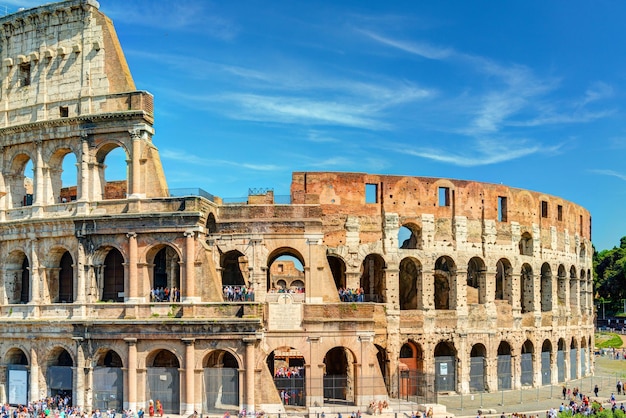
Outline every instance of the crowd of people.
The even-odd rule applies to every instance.
[[[275,369],[274,376],[276,378],[295,378],[304,377],[304,367],[300,366],[293,366],[291,367],[279,367]]]
[[[346,288],[338,288],[339,299],[343,302],[364,302],[364,291],[362,287],[356,289]]]
[[[254,301],[254,290],[252,287],[248,287],[244,285],[238,286],[226,285],[228,286],[223,286],[223,294],[224,300],[230,302],[237,301],[250,302]]]
[[[180,291],[176,286],[171,289],[167,287],[158,287],[152,289],[150,295],[150,302],[180,302]]]

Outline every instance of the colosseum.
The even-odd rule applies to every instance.
[[[450,179],[333,172],[294,172],[288,203],[276,203],[272,190],[251,191],[246,202],[232,203],[196,188],[180,194],[168,188],[153,133],[153,95],[136,89],[111,20],[100,11],[96,0],[70,0],[25,10],[0,18],[0,61],[2,76],[0,119],[0,301],[0,401],[18,404],[58,395],[85,409],[147,409],[151,400],[160,400],[166,414],[216,414],[236,410],[282,412],[291,408],[315,412],[336,404],[365,409],[373,400],[391,408],[402,400],[422,405],[436,402],[437,394],[486,392],[554,385],[592,374],[593,308],[591,217],[585,208],[555,196],[500,185]],[[127,178],[116,181],[106,179],[107,157],[116,149],[126,154]],[[75,161],[77,184],[65,186],[60,177],[66,160]]]

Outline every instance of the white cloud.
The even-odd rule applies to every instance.
[[[613,170],[605,169],[590,169],[589,172],[601,175],[611,176],[626,181],[626,174],[621,173]]]
[[[187,164],[196,165],[206,167],[226,166],[242,168],[258,171],[277,171],[284,170],[284,167],[271,164],[260,164],[214,159],[210,159],[202,158],[190,152],[182,152],[165,149],[160,151],[161,157],[166,160],[177,161]]]
[[[451,49],[434,46],[424,42],[410,42],[397,40],[366,30],[359,30],[359,32],[376,41],[385,45],[393,47],[412,54],[420,56],[424,58],[435,60],[442,60],[451,57],[455,52]]]

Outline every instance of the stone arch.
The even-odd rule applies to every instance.
[[[579,289],[579,307],[584,310],[587,306],[586,302],[587,302],[586,294],[587,290],[586,272],[585,269],[581,269],[580,272],[580,278],[578,283]]]
[[[169,350],[165,349],[156,349],[149,353],[146,358],[146,395],[148,399],[160,402],[163,408],[164,413],[175,414],[180,414],[180,379],[179,377],[180,361],[176,354]]]
[[[26,365],[25,366],[29,365],[29,360],[28,356],[25,351],[21,348],[15,347],[11,347],[6,353],[4,357],[4,364],[22,365]]]
[[[217,232],[217,225],[215,216],[213,213],[209,213],[207,217],[206,226],[206,230],[208,234],[213,234]]]
[[[233,250],[220,254],[220,263],[222,279],[222,286],[245,286],[249,279],[248,260],[244,254],[237,250]]]
[[[449,341],[440,341],[436,346],[434,350],[435,368],[435,388],[436,392],[455,392],[457,383],[457,351],[453,343]]]
[[[551,370],[551,359],[553,354],[552,351],[552,344],[549,339],[545,339],[542,345],[541,356],[541,367],[542,385],[547,385],[551,384],[552,379]]]
[[[95,254],[98,254],[96,263],[99,263],[95,266],[96,272],[96,281],[98,288],[98,300],[104,301],[123,302],[125,298],[125,278],[124,257],[118,248],[108,246],[99,249]]]
[[[5,293],[8,304],[28,303],[31,299],[30,290],[31,275],[30,269],[29,258],[22,249],[16,249],[11,252],[5,260],[4,269],[5,281],[4,279]]]
[[[306,402],[306,396],[305,359],[303,353],[293,347],[284,346],[274,349],[267,358],[267,366],[272,376],[277,391],[284,405],[299,406],[305,406]]]
[[[298,280],[305,281],[304,271],[305,265],[304,258],[299,251],[291,247],[279,247],[271,252],[268,256],[267,261],[267,291],[271,292],[275,292],[280,290],[284,291],[288,291],[291,284],[294,280]],[[279,290],[278,282],[282,280],[285,286]],[[298,289],[298,293],[305,293],[305,289]]]
[[[175,288],[180,289],[181,267],[181,256],[177,247],[164,243],[153,245],[146,253],[146,260],[151,281],[150,286],[152,290],[150,296],[152,301],[164,301],[166,302],[170,300],[170,291]]]
[[[509,305],[512,305],[513,299],[513,293],[512,289],[513,283],[512,266],[509,260],[505,258],[501,258],[496,264],[495,296],[495,300],[507,301]]]
[[[420,261],[412,257],[408,257],[401,260],[399,267],[399,301],[401,310],[414,309],[423,309],[421,296],[423,292],[422,267]]]
[[[383,379],[387,393],[390,389],[390,380],[389,371],[387,366],[389,362],[389,357],[386,349],[381,346],[375,343],[374,345],[377,351],[376,353],[376,357],[379,369]]]
[[[575,266],[571,266],[570,271],[569,290],[570,288],[570,307],[572,310],[579,307],[578,302],[579,283]]]
[[[506,341],[500,341],[497,351],[497,366],[498,386],[498,390],[508,390],[512,388],[512,379],[513,375],[512,370],[512,352],[511,345]]]
[[[332,255],[328,254],[327,257],[327,261],[335,284],[337,289],[346,289],[347,285],[346,278],[346,264],[344,260],[340,257],[336,255]]]
[[[452,309],[452,310],[456,309],[456,266],[452,258],[447,256],[441,256],[435,261],[434,280],[434,301],[435,309]]]
[[[204,358],[202,363],[204,376],[205,398],[205,403],[203,408],[206,413],[223,413],[226,411],[239,410],[240,399],[239,386],[239,369],[243,367],[236,356],[229,351],[218,349],[209,352]]]
[[[483,344],[479,343],[473,345],[470,352],[470,391],[475,392],[483,392],[488,389],[487,386],[487,352],[486,348]]]
[[[531,256],[533,255],[533,239],[532,235],[528,232],[524,232],[521,236],[521,238],[519,244],[519,253],[520,255]]]
[[[96,187],[90,192],[94,193],[92,200],[114,199],[125,198],[128,191],[128,167],[123,167],[123,172],[126,173],[124,178],[117,181],[107,181],[106,176],[106,169],[108,168],[106,162],[110,153],[116,149],[120,148],[125,155],[126,161],[130,161],[130,153],[123,143],[115,141],[109,141],[101,144],[95,152],[95,157],[97,165],[97,174],[94,180]],[[117,182],[118,187],[111,187]]]
[[[586,247],[584,242],[581,242],[580,244],[579,257],[579,262],[582,263],[586,262],[587,254]]]
[[[467,304],[484,304],[486,301],[486,267],[484,261],[479,257],[472,257],[469,261],[467,267],[467,284],[466,288],[467,294],[466,296]]]
[[[119,410],[124,404],[124,391],[123,362],[121,357],[115,350],[103,348],[96,353],[93,370],[93,385],[92,389],[93,397],[93,408],[103,411],[109,409]]]
[[[415,370],[420,372],[424,372],[424,352],[420,344],[413,341],[408,341],[403,344],[400,350],[400,357],[399,361],[407,366],[409,370]]]
[[[420,344],[413,341],[407,341],[401,346],[399,354],[399,362],[398,364],[400,380],[399,387],[401,397],[414,396],[424,396],[427,389],[424,384],[424,352]]]
[[[369,302],[373,302],[384,303],[386,300],[386,288],[384,270],[386,266],[384,258],[378,254],[370,254],[366,256],[361,265],[360,286],[363,290],[364,294],[364,301]]]
[[[44,199],[46,203],[50,205],[58,203],[63,203],[70,200],[76,200],[76,188],[72,193],[67,186],[77,186],[77,184],[68,185],[64,185],[62,180],[63,168],[65,165],[65,159],[72,158],[74,162],[73,167],[75,171],[75,178],[78,179],[79,166],[76,164],[77,160],[77,155],[70,147],[63,146],[54,150],[48,161],[48,175],[45,179],[44,192],[45,192]],[[64,194],[62,189],[66,189]]]
[[[566,306],[566,298],[568,285],[567,282],[567,275],[565,267],[563,264],[560,264],[558,268],[557,279],[557,302],[560,308]]]
[[[521,313],[528,313],[534,311],[534,277],[532,268],[529,263],[524,263],[521,268],[520,275],[520,297]]]
[[[574,380],[578,378],[578,344],[576,338],[572,336],[570,344],[570,380]]]
[[[75,273],[73,255],[63,246],[54,246],[48,250],[45,261],[47,267],[45,270],[45,280],[43,281],[45,289],[44,298],[52,303],[71,303],[74,301]]]
[[[356,357],[348,348],[341,346],[336,346],[326,352],[323,362],[325,366],[323,379],[324,399],[330,402],[346,402],[354,405],[356,401]]]
[[[521,348],[521,372],[520,381],[522,386],[533,386],[534,382],[534,346],[531,340],[527,339],[523,344]]]
[[[26,168],[29,163],[34,164],[34,160],[28,151],[19,150],[14,156],[7,158],[10,162],[8,175],[4,175],[6,183],[6,190],[10,196],[9,204],[11,208],[18,208],[24,206],[28,206],[32,205],[35,199],[35,194],[37,191],[34,186],[36,183],[34,171],[32,174],[33,177],[29,177],[26,172]]]
[[[69,351],[63,347],[57,346],[50,350],[46,360],[46,373],[47,395],[53,397],[58,395],[62,397],[68,396],[72,403],[74,398],[72,391],[73,389],[73,368],[75,365],[75,361]]]
[[[553,310],[552,301],[553,299],[552,294],[553,284],[551,268],[548,263],[543,263],[541,267],[540,290],[541,312],[549,312]]]
[[[29,361],[27,354],[22,348],[12,347],[4,354],[4,362],[7,370],[5,388],[9,404],[18,404],[25,405],[28,401],[27,397],[29,376],[30,372]]]
[[[422,249],[422,230],[420,226],[414,223],[407,223],[402,225],[399,229],[398,236],[398,243],[400,249]]]

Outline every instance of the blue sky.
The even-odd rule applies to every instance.
[[[155,136],[170,188],[199,187],[226,198],[247,196],[248,188],[273,188],[276,195],[288,195],[292,171],[343,171],[455,178],[497,183],[553,194],[585,206],[593,215],[593,241],[597,249],[612,248],[626,232],[626,117],[626,2],[618,1],[303,1],[101,0],[101,10],[113,20],[138,89],[155,94]],[[10,8],[37,6],[41,1],[4,1]]]

